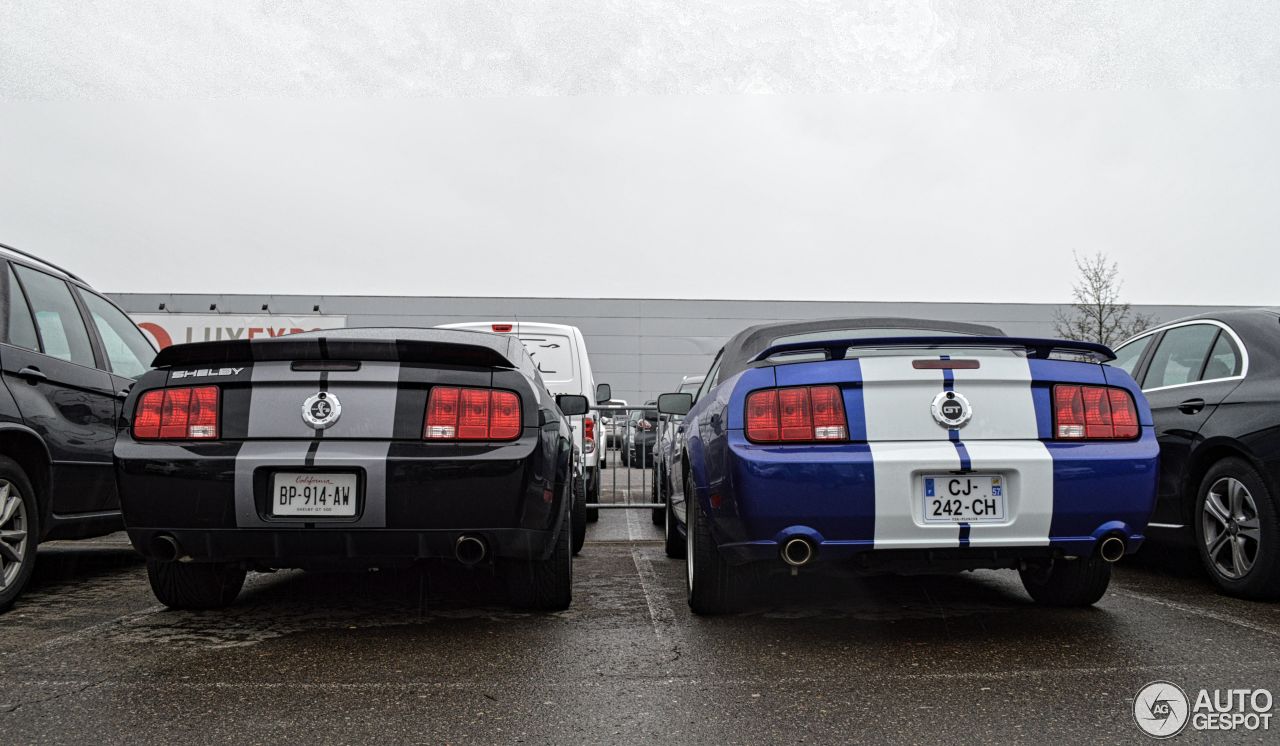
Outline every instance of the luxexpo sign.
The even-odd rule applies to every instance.
[[[275,337],[307,331],[342,328],[346,326],[347,317],[330,315],[304,315],[294,316],[272,315],[250,316],[223,314],[160,313],[156,314],[130,314],[133,319],[143,331],[149,335],[160,350],[174,344],[206,341],[245,340],[263,337]]]

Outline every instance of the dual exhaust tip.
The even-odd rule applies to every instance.
[[[1126,551],[1126,545],[1123,539],[1114,535],[1104,537],[1099,546],[1099,557],[1109,563],[1114,563],[1120,560],[1124,555]]]
[[[473,566],[483,561],[488,556],[488,550],[486,542],[478,536],[467,534],[463,534],[456,539],[454,550],[457,561],[466,566]]]
[[[781,549],[781,558],[788,565],[795,568],[803,567],[811,563],[816,558],[816,548],[810,539],[799,537],[794,537],[784,542]],[[1099,546],[1099,557],[1109,563],[1114,563],[1122,559],[1126,552],[1126,544],[1123,539],[1114,535],[1104,537]]]
[[[454,549],[455,558],[463,565],[472,566],[484,561],[488,555],[487,543],[481,538],[475,535],[463,534],[456,539]],[[178,561],[185,556],[184,552],[176,538],[168,534],[158,534],[150,540],[149,548],[152,556],[157,560],[164,562]]]
[[[786,564],[794,568],[806,566],[816,558],[816,548],[810,539],[799,537],[794,537],[784,542],[781,549],[781,557]]]

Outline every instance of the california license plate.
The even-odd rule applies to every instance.
[[[1005,483],[1001,475],[966,474],[962,475],[924,475],[923,480],[923,494],[924,520],[928,523],[968,523],[1001,522],[1006,520],[1006,498]]]
[[[357,503],[358,477],[352,473],[310,473],[278,472],[272,476],[272,516],[335,517],[350,517],[356,514]]]

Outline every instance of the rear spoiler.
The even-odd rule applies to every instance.
[[[1114,352],[1107,346],[1095,343],[1033,338],[982,336],[918,336],[913,337],[855,338],[814,341],[791,342],[769,346],[752,358],[752,362],[762,362],[779,353],[788,353],[825,351],[828,360],[845,358],[849,349],[898,347],[911,348],[966,348],[979,347],[1024,349],[1033,359],[1047,359],[1055,352],[1086,356],[1101,364],[1116,359]]]
[[[516,367],[509,359],[490,346],[451,342],[400,339],[334,338],[308,334],[253,340],[235,340],[204,342],[174,345],[160,351],[152,362],[155,368],[195,365],[224,365],[249,362],[309,360],[374,361],[508,368]]]

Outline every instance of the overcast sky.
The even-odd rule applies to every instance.
[[[1128,12],[1112,2],[1082,2],[1046,15],[1015,3],[776,3],[440,4],[331,2],[321,4],[227,3],[189,15],[167,3],[120,3],[86,10],[77,0],[9,1],[0,10],[0,241],[43,254],[107,291],[1005,301],[1067,301],[1073,276],[1072,253],[1103,251],[1120,262],[1129,301],[1154,303],[1275,304],[1280,249],[1280,2],[1173,2]]]

